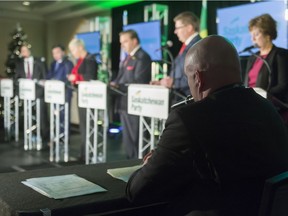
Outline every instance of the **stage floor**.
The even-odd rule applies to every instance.
[[[78,160],[78,156],[80,151],[80,135],[77,127],[72,127],[72,131],[70,136],[69,151],[69,162],[50,163],[49,158],[49,149],[39,151],[33,150],[24,151],[23,136],[21,131],[18,144],[12,141],[8,143],[4,141],[4,134],[3,123],[1,122],[0,126],[0,173],[13,172],[20,172],[28,170],[42,169],[83,164],[85,163]],[[107,162],[125,160],[126,158],[124,148],[121,142],[121,134],[117,134],[112,136],[107,134]],[[1,117],[2,122],[3,120]]]

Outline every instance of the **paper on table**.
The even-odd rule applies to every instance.
[[[78,196],[88,194],[107,191],[107,190],[89,181],[74,174],[69,174],[71,175],[66,175],[47,177],[34,178],[26,179],[26,181],[22,181],[22,183],[40,193],[50,198],[59,199],[70,197]]]
[[[143,166],[141,165],[136,165],[138,166],[126,167],[122,168],[108,169],[107,172],[109,174],[113,177],[124,181],[124,182],[128,182],[129,179],[133,172],[134,172]]]

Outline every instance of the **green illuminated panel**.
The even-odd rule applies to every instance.
[[[142,1],[144,0],[129,0],[125,1],[121,0],[113,0],[115,1],[109,0],[105,0],[107,1],[89,1],[89,4],[95,6],[99,8],[106,9],[111,9],[117,7],[126,5],[131,4]]]

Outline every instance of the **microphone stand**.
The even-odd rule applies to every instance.
[[[281,109],[286,109],[287,111],[288,107],[288,104],[285,103],[280,100],[274,96],[272,95],[268,92],[270,88],[271,84],[271,76],[272,74],[271,69],[268,62],[265,59],[251,51],[252,50],[247,51],[254,56],[262,60],[265,65],[267,68],[269,75],[268,80],[267,95],[267,99],[268,99],[277,107]]]
[[[163,51],[166,51],[170,59],[170,62],[169,63],[171,64],[171,68],[170,71],[174,71],[174,58],[170,50],[166,48],[163,48]],[[167,62],[168,64],[168,61]]]
[[[179,97],[183,99],[185,98],[182,94],[178,93],[174,88],[175,76],[175,63],[174,58],[170,50],[166,48],[164,49],[162,49],[166,51],[170,59],[171,63],[170,74],[168,75],[170,75],[172,71],[173,75],[172,80],[171,90],[173,93],[174,94]]]

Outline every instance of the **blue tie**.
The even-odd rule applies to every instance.
[[[57,71],[59,67],[59,63],[57,61],[55,65],[54,71]]]

